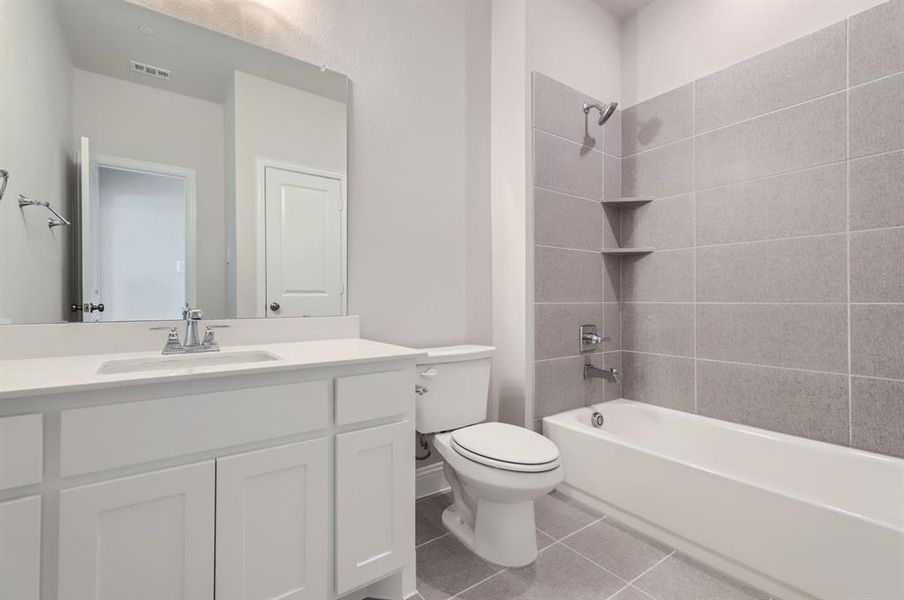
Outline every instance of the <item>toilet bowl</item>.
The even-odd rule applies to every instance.
[[[557,448],[553,442],[539,434],[525,428],[503,423],[486,423],[491,358],[495,348],[483,346],[455,346],[426,350],[426,358],[418,361],[419,376],[417,385],[416,426],[419,433],[434,433],[434,446],[444,460],[444,475],[452,489],[454,503],[442,514],[445,527],[466,546],[484,559],[504,566],[517,567],[530,564],[537,556],[533,501],[556,487],[564,476]]]
[[[551,491],[562,481],[564,473],[556,446],[546,438],[526,429],[499,423],[485,423],[434,436],[434,445],[444,460],[444,474],[452,489],[454,502],[442,515],[444,526],[462,543],[484,559],[508,567],[526,566],[536,559],[537,551],[533,500]],[[467,438],[467,447],[455,440]]]

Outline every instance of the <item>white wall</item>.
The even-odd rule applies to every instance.
[[[44,2],[0,2],[0,168],[11,172],[8,186],[0,207],[0,324],[8,319],[18,323],[58,322],[68,319],[71,294],[69,270],[71,228],[59,227],[52,229],[47,228],[48,210],[36,207],[18,208],[16,200],[20,193],[51,203],[57,211],[71,219],[68,197],[73,183],[71,131],[72,115],[71,103],[72,71],[68,52],[53,4]]]
[[[527,55],[528,71],[537,71],[603,101],[618,100],[621,94],[620,24],[615,17],[591,0],[529,0],[527,4]]]
[[[879,4],[882,0],[658,0],[638,11],[624,23],[622,33],[622,99],[624,107],[638,103],[823,28]]]
[[[97,232],[100,269],[100,297],[107,307],[101,316],[104,321],[179,319],[186,296],[185,272],[177,270],[177,262],[186,263],[185,182],[179,178],[100,167],[98,177],[99,228]]]
[[[349,171],[349,312],[361,316],[363,336],[416,346],[490,341],[489,143],[489,3],[485,0],[442,0],[427,2],[313,0],[309,2],[177,3],[165,0],[139,0],[141,4],[343,73],[352,78]]]
[[[221,105],[93,73],[74,69],[74,143],[83,135],[91,138],[92,152],[193,169],[196,173],[197,247],[197,303],[210,318],[226,317],[225,248],[225,203],[223,159],[223,109]]]
[[[257,187],[256,158],[261,157],[301,166],[306,166],[343,174],[347,173],[346,140],[346,104],[241,72],[236,71],[230,105],[234,119],[235,153],[235,248],[232,253],[236,270],[236,313],[238,317],[266,316],[256,314],[257,286],[257,258],[256,213]]]

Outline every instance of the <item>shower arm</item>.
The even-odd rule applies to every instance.
[[[41,206],[46,208],[54,215],[55,219],[51,218],[48,219],[48,227],[51,228],[59,226],[68,226],[72,223],[60,214],[51,206],[49,202],[33,199],[22,194],[19,194],[18,201],[18,207],[33,206]]]

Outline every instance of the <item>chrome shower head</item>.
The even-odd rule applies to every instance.
[[[587,104],[589,103],[583,103],[583,109],[584,113],[589,115],[590,110],[594,108],[598,111],[600,115],[598,121],[598,125],[603,126],[614,113],[618,105],[618,102],[611,102],[603,106],[597,103]]]

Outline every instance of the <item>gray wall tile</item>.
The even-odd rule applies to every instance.
[[[534,130],[535,184],[540,187],[596,200],[602,199],[602,153],[543,132]]]
[[[841,22],[698,80],[696,84],[696,125],[698,133],[720,127],[844,89],[846,82],[846,24]]]
[[[844,93],[839,93],[696,137],[696,181],[699,189],[728,184],[843,160],[846,153],[846,99]]]
[[[697,339],[697,354],[699,358],[842,373],[847,372],[847,307],[842,304],[806,305],[784,304],[698,304],[696,308]]]
[[[602,276],[603,298],[603,302],[617,302],[621,300],[621,294],[620,289],[621,283],[622,261],[621,257],[615,256],[604,256],[602,262]]]
[[[631,352],[622,352],[622,391],[624,398],[688,412],[694,412],[694,360],[689,358],[681,358]]]
[[[650,196],[660,198],[688,192],[693,188],[693,140],[687,140],[622,159],[622,195],[627,196]]]
[[[846,445],[848,441],[848,375],[815,373],[777,368],[702,361],[697,362],[697,412],[703,415],[798,436]]]
[[[538,360],[580,355],[579,329],[582,324],[597,324],[600,329],[600,335],[612,337],[611,341],[600,345],[598,351],[619,350],[619,321],[617,304],[609,304],[608,314],[604,314],[604,305],[600,303],[590,303],[586,304],[535,304],[535,359]]]
[[[849,18],[850,52],[850,85],[856,85],[898,72],[904,71],[904,6],[901,2],[893,3],[887,2]]]
[[[562,194],[539,188],[534,188],[534,199],[535,243],[539,244],[590,250],[600,250],[602,246],[602,231],[600,225],[602,210],[599,202]]]
[[[904,226],[903,228],[858,232],[852,233],[850,239],[851,302],[904,302]]]
[[[622,210],[616,207],[604,205],[602,209],[602,240],[603,248],[613,248],[620,246],[620,235],[622,219]]]
[[[610,384],[601,379],[583,380],[583,367],[586,357],[582,356],[539,361],[535,363],[535,417],[542,417],[604,401],[606,394],[605,387]],[[602,368],[607,366],[607,361],[614,361],[618,364],[618,353],[588,355],[593,364]]]
[[[657,249],[684,248],[694,246],[694,197],[692,193],[679,196],[655,201],[635,208],[622,210],[620,243],[621,247],[653,247]]]
[[[696,193],[696,233],[698,245],[706,245],[797,236],[844,231],[846,220],[846,169],[843,163],[783,174],[775,177],[701,191]],[[904,197],[902,197],[900,210],[904,215]]]
[[[831,235],[697,248],[696,283],[696,298],[698,302],[843,302],[847,301],[846,238],[844,234]]]
[[[693,135],[693,84],[688,84],[657,96],[651,99],[625,109],[622,114],[622,150],[625,156],[676,141]]]
[[[852,373],[858,375],[904,379],[904,304],[868,305],[853,304],[851,308],[851,345]]]
[[[604,159],[604,197],[609,198],[620,197],[622,194],[622,160],[605,154]]]
[[[883,380],[854,377],[852,381],[852,405],[851,426],[852,446],[866,450],[897,456],[904,458],[904,387],[904,381]]]
[[[904,148],[904,73],[896,76],[870,83],[850,90],[850,149],[851,157],[857,157]]]
[[[618,109],[611,117],[604,127],[604,152],[615,157],[622,157],[623,155],[621,136],[622,128],[622,117],[623,111]]]
[[[694,305],[690,303],[686,304],[624,303],[622,307],[622,346],[623,350],[694,357]]]
[[[599,100],[574,89],[540,73],[533,72],[533,94],[534,100],[532,108],[534,127],[589,147],[603,151],[603,130],[597,124],[595,114],[585,115],[582,109],[583,102],[598,104]]]
[[[904,225],[904,151],[891,153],[850,161],[850,225],[852,230]]]
[[[600,253],[535,246],[534,258],[535,302],[599,302],[602,296],[602,264]]]
[[[626,256],[622,258],[621,271],[621,292],[620,297],[622,301],[681,302],[694,301],[694,285],[693,281],[694,265],[693,250],[673,250],[638,256]]]

